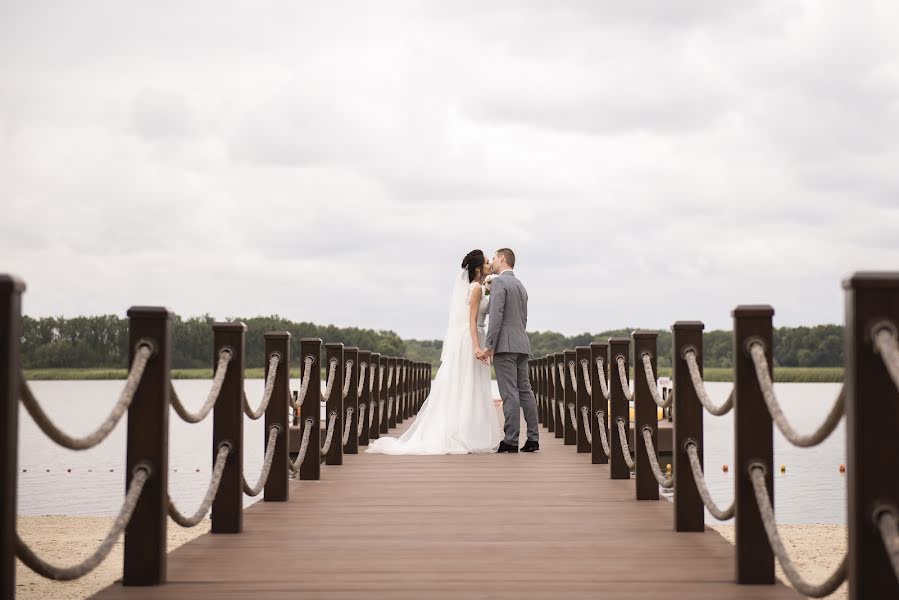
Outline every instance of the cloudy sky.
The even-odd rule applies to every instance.
[[[679,319],[699,319],[712,328],[730,327],[730,310],[739,303],[771,303],[779,326],[843,321],[841,278],[857,269],[899,269],[899,4],[893,0],[714,0],[498,1],[73,2],[35,1],[0,4],[0,268],[27,279],[26,312],[32,315],[122,313],[132,304],[163,304],[182,314],[243,315],[280,314],[293,319],[395,330],[405,337],[439,337],[444,329],[451,280],[469,249],[511,246],[519,257],[518,273],[530,290],[530,328],[574,333],[626,326],[665,327]]]

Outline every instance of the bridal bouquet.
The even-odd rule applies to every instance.
[[[491,282],[499,275],[493,274],[485,276],[484,284],[485,292],[485,296],[490,296]]]

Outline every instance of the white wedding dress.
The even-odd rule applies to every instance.
[[[398,438],[382,437],[372,441],[366,452],[371,453],[397,455],[423,455],[485,453],[494,452],[503,438],[503,434],[492,398],[490,367],[475,358],[469,327],[469,300],[474,283],[469,284],[467,270],[463,269],[455,279],[450,311],[450,319],[443,345],[441,362],[429,395],[409,429]],[[485,322],[489,306],[489,298],[482,293],[479,304],[477,320],[478,332],[481,348],[485,341]]]

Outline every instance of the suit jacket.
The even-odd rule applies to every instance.
[[[486,338],[486,349],[491,349],[496,353],[511,353],[530,354],[530,342],[526,331],[527,323],[527,310],[528,294],[523,284],[517,279],[512,271],[508,270],[492,280],[490,294],[489,317],[488,331]]]

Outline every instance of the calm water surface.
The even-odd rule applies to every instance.
[[[76,452],[59,448],[38,429],[24,409],[20,410],[19,448],[19,514],[113,515],[120,506],[125,482],[125,419],[121,422],[106,441],[92,450]],[[839,474],[839,465],[845,462],[845,430],[842,422],[831,437],[815,449],[795,449],[775,430],[775,465],[785,464],[786,474],[775,474],[775,505],[779,523],[845,523],[845,475]],[[172,413],[170,420],[170,453],[169,492],[183,510],[191,513],[201,500],[210,474],[212,455],[212,419],[190,426]],[[30,383],[39,399],[51,417],[73,435],[84,434],[93,429],[112,407],[124,382],[118,381],[40,381]],[[717,504],[726,505],[733,499],[733,416],[715,417],[704,415],[706,477]],[[823,420],[842,384],[803,384],[783,383],[775,385],[785,413],[800,432],[811,431]],[[244,468],[248,481],[256,481],[264,454],[263,422],[245,420]],[[180,397],[193,409],[202,405],[209,388],[209,381],[181,380],[173,382]],[[722,402],[733,388],[731,383],[708,383],[707,387],[714,400]],[[253,404],[261,397],[264,381],[247,380],[246,390]],[[721,471],[724,464],[731,466],[729,474]],[[247,506],[256,500],[245,496]],[[294,379],[292,386],[295,390],[300,384]],[[494,381],[494,396],[499,395]],[[715,522],[708,514],[707,522]]]

